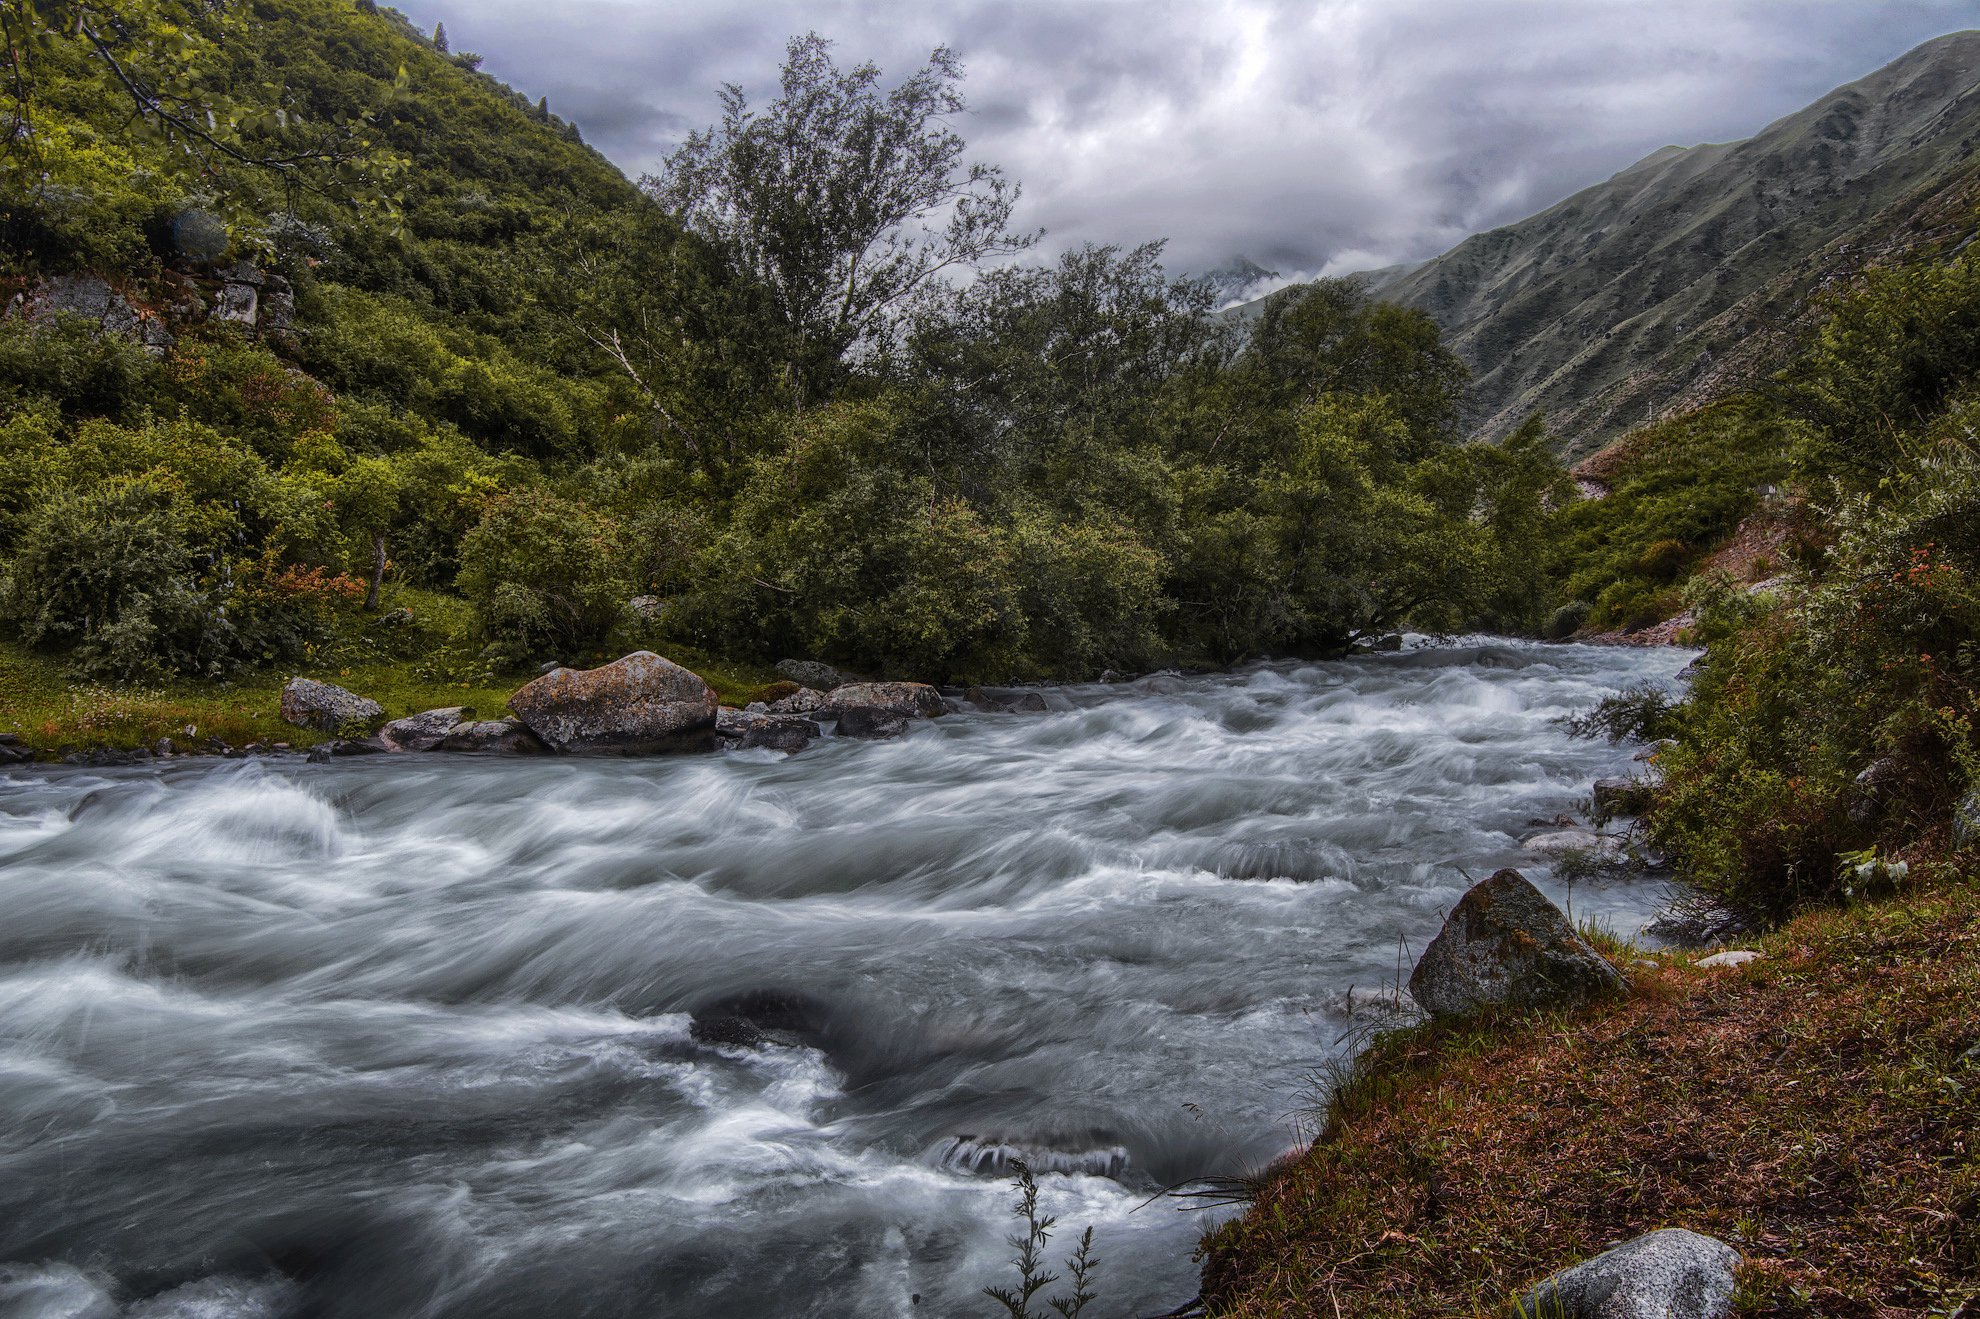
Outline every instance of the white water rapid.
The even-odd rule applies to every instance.
[[[885,744],[828,739],[789,759],[768,751],[652,760],[396,756],[309,766],[298,759],[0,771],[0,1314],[12,1319],[492,1319],[992,1316],[983,1285],[1009,1282],[1010,1158],[1028,1157],[1061,1224],[1051,1255],[1091,1222],[1102,1262],[1091,1319],[1128,1319],[1173,1308],[1196,1290],[1190,1250],[1206,1218],[1147,1200],[1162,1185],[1258,1169],[1291,1145],[1317,1069],[1352,1045],[1355,1002],[1390,991],[1472,876],[1517,863],[1559,900],[1568,897],[1519,842],[1630,761],[1630,749],[1572,740],[1554,722],[1633,682],[1671,683],[1687,652],[1490,643],[1054,692],[1055,714],[950,715]],[[1577,886],[1572,910],[1634,933],[1664,896],[1656,883]],[[721,1043],[694,1015],[755,1017],[769,1042]]]

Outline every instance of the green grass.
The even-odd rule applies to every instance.
[[[438,707],[465,706],[485,720],[502,717],[512,694],[535,674],[492,674],[476,662],[468,607],[456,598],[403,588],[387,593],[385,608],[411,608],[415,624],[382,642],[357,635],[341,639],[312,661],[246,675],[232,682],[178,681],[120,688],[71,681],[60,657],[33,653],[14,643],[0,641],[0,732],[12,732],[45,754],[102,748],[124,750],[150,746],[168,736],[182,749],[197,749],[213,736],[233,746],[282,742],[305,748],[329,736],[288,725],[279,718],[279,693],[290,676],[310,677],[339,685],[380,703],[389,720]],[[599,663],[640,648],[655,650],[703,677],[726,705],[744,705],[777,676],[769,667],[733,661],[656,639],[624,635],[589,659]]]
[[[1887,902],[1807,914],[1755,943],[1768,957],[1739,970],[1698,969],[1694,953],[1637,953],[1604,938],[1604,952],[1629,959],[1632,995],[1585,1010],[1421,1026],[1380,1036],[1326,1097],[1322,1137],[1267,1177],[1250,1210],[1206,1239],[1205,1293],[1212,1316],[1504,1316],[1512,1298],[1548,1274],[1656,1227],[1683,1226],[1721,1238],[1742,1252],[1741,1315],[1847,1319],[1968,1313],[1980,1289],[1980,957],[1980,897],[1971,875],[1940,865],[1932,879]]]

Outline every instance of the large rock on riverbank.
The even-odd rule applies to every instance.
[[[280,717],[290,724],[329,733],[347,733],[361,729],[367,733],[382,720],[385,712],[378,703],[332,684],[300,677],[290,679],[281,692],[279,706]]]
[[[833,689],[816,711],[817,717],[837,717],[854,708],[878,709],[903,718],[932,717],[945,713],[946,707],[938,690],[926,684],[910,682],[848,683]]]
[[[651,652],[641,651],[590,670],[558,669],[527,684],[510,699],[509,706],[520,721],[550,748],[559,752],[636,754],[713,749],[718,702],[715,692],[699,676]]]
[[[1459,902],[1414,969],[1408,985],[1412,996],[1433,1016],[1462,1016],[1489,1008],[1534,1008],[1575,1004],[1620,991],[1626,984],[1621,974],[1576,933],[1566,916],[1516,870],[1504,869],[1471,888]]]
[[[1539,1319],[1725,1319],[1732,1314],[1739,1254],[1730,1246],[1712,1237],[1680,1229],[1654,1231],[1545,1279],[1521,1299],[1519,1313]]]

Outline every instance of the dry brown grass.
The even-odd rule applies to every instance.
[[[1724,1238],[1745,1255],[1741,1314],[1839,1319],[1980,1313],[1980,1066],[1969,1053],[1980,1041],[1980,892],[1942,875],[1936,889],[1867,908],[1809,915],[1760,942],[1772,956],[1738,971],[1697,969],[1689,955],[1659,955],[1656,969],[1636,966],[1637,992],[1609,1008],[1452,1029],[1420,1028],[1381,1039],[1336,1100],[1327,1134],[1271,1178],[1249,1213],[1206,1239],[1205,1284],[1212,1314],[1232,1317],[1501,1315],[1518,1291],[1548,1273],[1650,1229],[1678,1225]]]

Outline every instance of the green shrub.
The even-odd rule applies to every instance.
[[[492,659],[515,667],[546,658],[576,659],[592,651],[607,638],[632,590],[623,574],[625,550],[621,526],[595,509],[534,489],[496,497],[462,543],[459,586],[477,611],[479,628]]]

